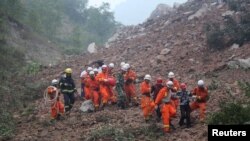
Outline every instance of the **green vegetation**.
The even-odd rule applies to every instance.
[[[247,99],[240,101],[233,98],[232,101],[228,102],[221,102],[220,105],[220,111],[217,112],[210,115],[208,119],[208,124],[220,124],[224,125],[239,124],[249,124],[250,120],[250,101]],[[250,88],[250,84],[247,82],[240,82],[239,85],[245,93],[245,95],[249,97]]]
[[[228,16],[224,17],[224,22],[223,24],[224,28],[221,28],[221,25],[218,23],[213,23],[206,25],[207,39],[207,44],[208,44],[210,48],[217,49],[223,49],[230,46],[235,43],[240,45],[240,46],[244,44],[246,42],[250,41],[250,9],[248,8],[249,2],[249,0],[226,0],[226,2],[231,10],[234,10],[235,12],[239,12],[238,17],[237,19],[235,15],[233,16]]]
[[[63,50],[65,54],[75,54],[85,50],[89,43],[95,42],[98,45],[102,45],[113,33],[119,25],[114,19],[113,13],[109,11],[109,4],[104,4],[99,8],[87,8],[87,0],[0,0],[0,55],[0,78],[2,82],[0,86],[0,95],[1,99],[0,106],[0,139],[11,136],[15,128],[15,122],[12,113],[17,110],[25,108],[27,109],[25,113],[33,112],[29,108],[29,101],[41,97],[44,89],[48,84],[44,82],[36,81],[35,77],[41,69],[41,65],[36,62],[27,63],[26,56],[27,50],[22,47],[13,47],[12,43],[17,44],[11,40],[14,33],[10,29],[16,28],[25,30],[20,40],[32,40],[33,35],[36,35],[38,40],[42,38],[41,42],[45,42],[49,41],[61,48],[57,50]]]
[[[15,21],[27,27],[32,31],[37,33],[47,38],[51,41],[55,43],[63,49],[66,54],[73,54],[85,50],[90,43],[94,42],[98,45],[103,45],[107,40],[115,31],[120,24],[115,21],[113,13],[109,11],[109,5],[105,2],[101,7],[97,8],[91,7],[87,9],[87,0],[44,0],[40,1],[34,0],[0,0],[0,41],[4,41],[7,35],[8,29],[8,21],[11,20]]]
[[[142,136],[143,138],[142,140],[150,141],[151,140],[155,140],[159,139],[160,136],[163,136],[163,134],[161,130],[162,129],[158,127],[154,124],[152,124],[142,127],[138,128],[114,127],[109,127],[111,126],[104,127],[98,130],[93,130],[95,131],[91,132],[87,139],[87,140],[91,141],[95,141],[101,139],[108,140],[125,141],[130,140],[132,141],[138,139],[138,136]]]
[[[92,8],[94,7],[87,8],[87,0],[52,0],[54,1],[48,0],[39,1],[35,0],[26,0],[22,2],[25,10],[24,15],[19,20],[26,25],[30,26],[34,31],[47,37],[47,38],[61,46],[67,54],[77,53],[80,50],[84,50],[90,43],[94,42],[99,45],[102,45],[114,32],[119,24],[114,20],[113,13],[109,11],[109,4],[104,4],[99,8]]]

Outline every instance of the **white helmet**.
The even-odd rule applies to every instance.
[[[144,78],[144,80],[148,80],[151,81],[151,76],[148,74],[146,74]]]
[[[204,86],[204,81],[203,80],[199,80],[197,84],[199,85],[197,86]]]
[[[166,85],[168,85],[166,86],[171,88],[173,86],[173,82],[171,81],[167,81]]]
[[[94,71],[90,71],[89,74],[90,75],[95,75]]]
[[[94,72],[98,72],[98,69],[96,68],[93,69]]]
[[[110,68],[114,68],[114,63],[110,63],[109,66]]]
[[[92,67],[88,67],[87,70],[89,72],[93,70],[93,68]]]
[[[51,85],[57,85],[58,84],[58,80],[57,79],[53,79],[51,83],[53,84]]]
[[[124,64],[125,66],[125,62],[121,62],[120,65],[121,68]]]
[[[174,78],[175,77],[173,72],[169,72],[168,77],[169,78]]]
[[[102,65],[102,68],[107,68],[107,65]]]
[[[127,71],[127,68],[124,64],[121,68],[121,70],[126,71]]]
[[[128,70],[130,68],[130,64],[127,63],[123,66],[127,66],[126,67]]]

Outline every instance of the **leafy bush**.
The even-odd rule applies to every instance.
[[[224,125],[235,124],[244,124],[250,121],[250,103],[246,104],[242,104],[238,102],[233,102],[231,103],[224,104],[226,103],[224,103],[220,105],[221,110],[218,112],[211,115],[210,116],[208,119],[208,123],[211,124],[220,124]]]
[[[41,67],[41,65],[37,63],[33,62],[32,62],[28,64],[27,64],[25,68],[23,69],[25,70],[27,74],[31,75],[35,75],[36,74],[40,71]]]
[[[250,104],[249,100],[245,99],[244,101],[234,100],[230,102],[226,103],[227,102],[221,102],[220,105],[220,111],[210,115],[208,119],[208,123],[211,124],[221,124],[225,125],[232,124],[249,124],[250,120]],[[248,82],[244,83],[240,82],[239,84],[244,91],[246,96],[250,96],[250,85]]]
[[[240,86],[242,90],[244,90],[246,96],[250,97],[250,83],[248,82],[239,82],[239,86]]]
[[[0,125],[0,140],[2,136],[2,138],[7,138],[11,136],[15,128],[15,123],[12,117],[12,114],[10,113],[5,110],[0,109],[0,122],[1,120]]]

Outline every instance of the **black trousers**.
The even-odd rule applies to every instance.
[[[75,101],[74,93],[67,93],[63,94],[64,96],[65,111],[68,111],[72,108]]]
[[[191,109],[189,105],[190,104],[186,105],[181,105],[180,107],[181,113],[181,117],[179,123],[179,124],[181,127],[184,123],[185,118],[186,120],[186,126],[190,126],[190,117]]]

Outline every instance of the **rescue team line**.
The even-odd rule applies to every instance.
[[[162,120],[164,133],[168,133],[175,129],[174,125],[170,122],[176,117],[177,110],[179,106],[181,115],[179,122],[179,126],[185,125],[187,129],[191,127],[190,116],[191,112],[199,108],[199,121],[204,123],[206,115],[206,104],[209,97],[208,94],[208,90],[203,80],[199,80],[196,87],[191,91],[187,91],[187,84],[183,82],[181,83],[177,80],[173,72],[168,72],[168,78],[165,80],[159,77],[156,81],[156,84],[152,84],[152,78],[150,74],[146,74],[140,85],[140,96],[136,92],[136,83],[138,82],[136,73],[128,63],[122,62],[120,65],[118,73],[114,71],[114,64],[105,65],[103,62],[98,61],[93,65],[89,65],[87,69],[82,71],[80,76],[81,80],[81,98],[87,101],[92,101],[94,108],[93,113],[103,109],[110,104],[115,104],[122,109],[132,106],[140,106],[145,122],[151,121],[155,111],[157,120],[158,121]],[[63,117],[64,113],[68,114],[71,110],[75,102],[75,95],[77,92],[74,81],[72,78],[72,68],[67,68],[59,80],[56,79],[52,80],[51,86],[47,88],[44,95],[46,103],[49,103],[50,107],[51,121],[59,120]],[[64,99],[62,103],[59,95],[63,95]],[[222,135],[215,130],[214,133]],[[141,97],[140,102],[138,97]]]

